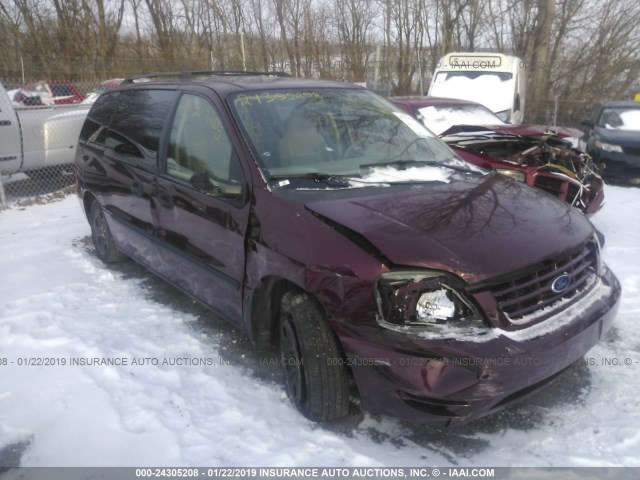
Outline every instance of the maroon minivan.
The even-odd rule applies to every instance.
[[[304,415],[317,421],[345,417],[357,395],[363,409],[421,422],[446,424],[472,419],[496,410],[540,387],[579,359],[605,335],[614,318],[620,298],[620,284],[601,259],[598,241],[587,218],[561,201],[504,176],[488,172],[463,161],[416,120],[373,92],[346,83],[293,79],[280,74],[228,74],[224,72],[197,72],[155,75],[141,83],[130,79],[96,100],[82,129],[75,164],[80,198],[91,226],[96,255],[106,263],[131,257],[245,331],[258,346],[278,345],[288,396]]]

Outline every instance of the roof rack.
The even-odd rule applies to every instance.
[[[286,77],[291,77],[291,75],[285,72],[275,71],[270,72],[250,71],[220,70],[214,70],[208,71],[205,70],[201,71],[190,71],[168,72],[158,72],[134,76],[126,78],[121,84],[129,84],[133,83],[137,80],[151,79],[165,77],[176,77],[182,80],[189,80],[197,76],[205,76],[209,75],[214,76],[263,76]]]

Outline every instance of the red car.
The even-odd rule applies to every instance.
[[[465,100],[416,96],[412,97],[394,97],[390,100],[416,118],[445,141],[464,160],[487,169],[492,169],[519,181],[546,191],[588,214],[596,213],[604,203],[603,181],[600,175],[600,168],[590,156],[573,147],[570,138],[577,139],[584,135],[580,130],[562,127],[551,128],[537,125],[512,125],[504,123],[483,105]]]
[[[14,101],[29,106],[48,105],[71,104],[80,103],[85,97],[80,94],[72,82],[64,81],[53,81],[49,82],[40,81],[21,86],[19,97]]]

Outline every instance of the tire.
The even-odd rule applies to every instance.
[[[94,201],[92,204],[90,214],[90,222],[92,237],[96,255],[99,259],[108,264],[123,261],[127,257],[119,251],[115,245],[103,212],[102,208],[98,202]]]
[[[341,419],[349,414],[349,376],[336,338],[327,320],[311,297],[305,294],[289,292],[283,296],[280,313],[279,334],[281,359],[287,392],[290,398],[302,414],[314,421],[327,421]]]

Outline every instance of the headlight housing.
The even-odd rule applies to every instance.
[[[505,176],[512,178],[517,181],[520,182],[524,183],[525,181],[526,176],[524,172],[515,170],[507,169],[496,169],[497,172]]]
[[[434,327],[441,326],[466,328],[484,326],[484,320],[474,305],[466,296],[462,290],[464,283],[458,278],[445,272],[429,270],[417,270],[413,271],[390,272],[381,275],[376,282],[375,290],[379,313],[378,322],[387,328],[402,327]]]
[[[511,109],[507,109],[499,112],[494,113],[498,118],[504,122],[509,122],[511,117]]]
[[[595,146],[600,149],[608,152],[621,153],[623,152],[622,147],[619,145],[612,144],[603,142],[598,140],[597,139],[594,143]]]

